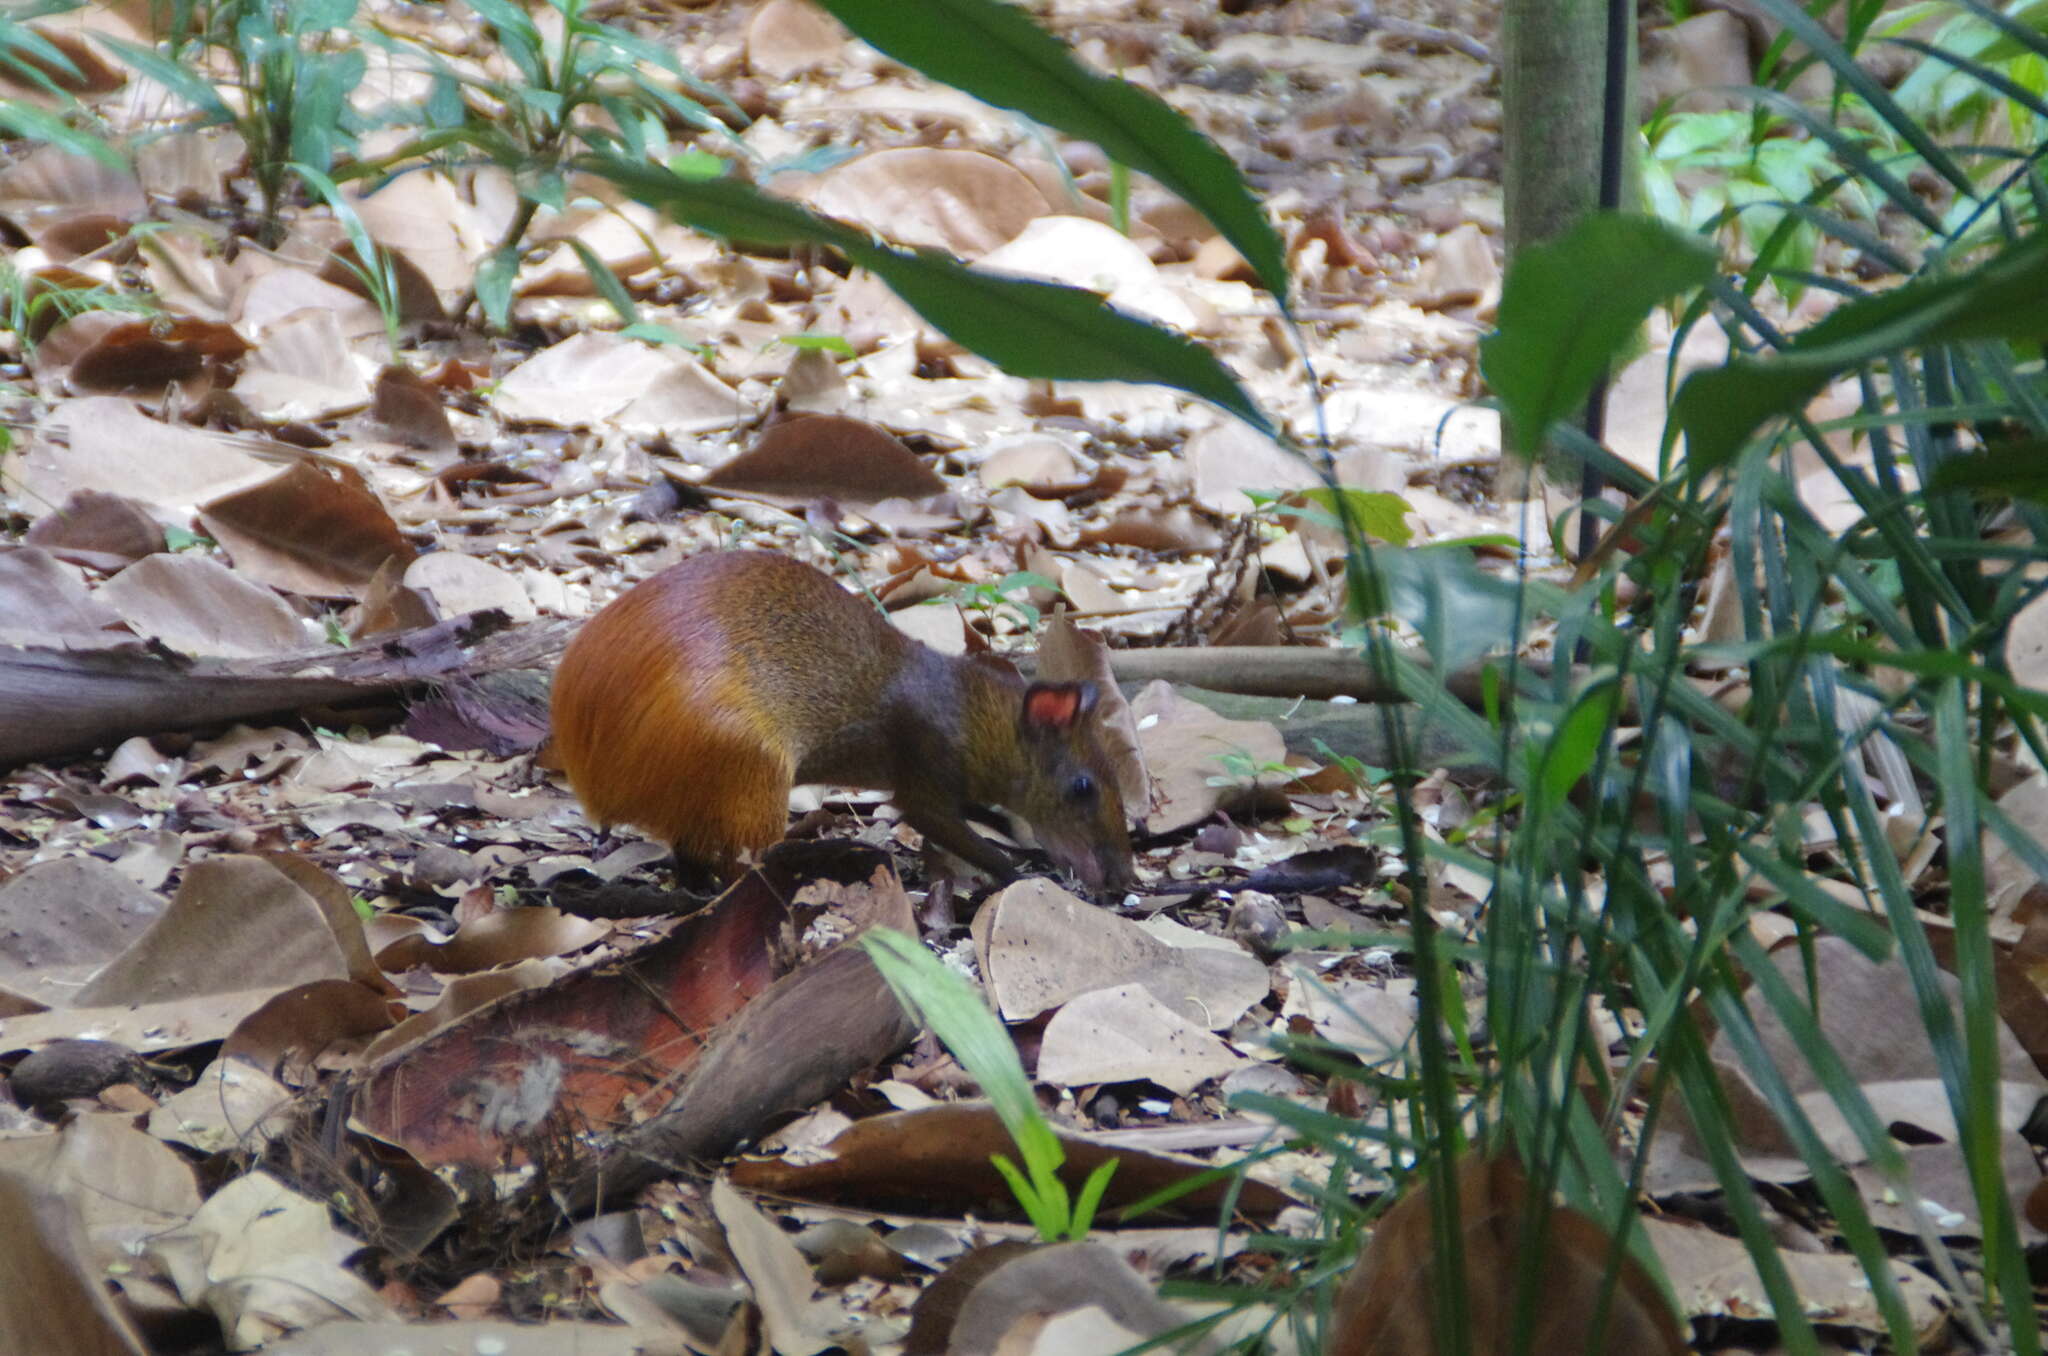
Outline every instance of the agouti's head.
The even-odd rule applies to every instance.
[[[1104,748],[1094,714],[1099,694],[1096,683],[1084,682],[1033,683],[1025,691],[1020,719],[1026,767],[1021,789],[1011,808],[1021,814],[1053,860],[1092,890],[1124,891],[1133,884],[1132,856],[1117,770]]]

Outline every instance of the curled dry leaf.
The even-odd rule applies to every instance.
[[[989,1158],[994,1154],[1015,1155],[1015,1145],[990,1106],[979,1103],[953,1103],[868,1117],[852,1125],[821,1150],[802,1159],[742,1159],[731,1168],[733,1183],[748,1189],[869,1210],[898,1210],[918,1214],[1015,1214],[1015,1198]],[[1074,1193],[1100,1164],[1114,1157],[1119,1162],[1103,1197],[1104,1210],[1125,1206],[1209,1170],[1207,1161],[1139,1150],[1056,1129],[1065,1160],[1060,1175]],[[1236,1210],[1254,1219],[1268,1219],[1295,1202],[1288,1194],[1252,1177],[1240,1183],[1208,1181],[1159,1209],[1165,1218],[1215,1222],[1217,1209],[1228,1198]]]
[[[45,144],[0,171],[0,216],[45,249],[53,259],[68,259],[97,248],[149,210],[147,200],[134,176],[92,157]]]
[[[355,1116],[365,1128],[431,1166],[459,1161],[492,1166],[528,1136],[549,1123],[614,1128],[642,1098],[661,1097],[696,1063],[714,1031],[774,981],[769,943],[787,912],[751,875],[716,904],[687,918],[671,934],[617,963],[583,968],[542,988],[512,991],[406,1047],[385,1052],[366,1073]]]
[[[77,571],[40,547],[29,546],[0,555],[0,630],[0,645],[59,645],[69,648],[93,648],[120,643],[125,637],[109,628],[118,626],[122,618],[89,590]]]
[[[750,449],[720,466],[704,482],[705,487],[790,502],[827,498],[858,505],[871,505],[889,498],[922,499],[944,492],[946,482],[897,438],[869,422],[845,416],[821,415],[786,419],[765,431]]]
[[[1467,1328],[1475,1356],[1504,1356],[1513,1351],[1521,1281],[1528,1277],[1529,1352],[1684,1356],[1689,1347],[1667,1302],[1650,1275],[1631,1257],[1617,1252],[1604,1227],[1569,1206],[1551,1204],[1542,1214],[1540,1235],[1531,1235],[1532,1207],[1546,1204],[1534,1196],[1518,1162],[1506,1154],[1488,1158],[1472,1150],[1459,1160],[1456,1169]],[[1436,1184],[1418,1181],[1379,1221],[1337,1299],[1329,1356],[1422,1356],[1435,1350],[1438,1333],[1431,1194]],[[1609,1265],[1615,1269],[1615,1282],[1598,1343],[1594,1341]]]
[[[911,1355],[945,1353],[954,1356],[990,1356],[1010,1352],[1058,1352],[1081,1356],[1107,1356],[1186,1324],[1192,1315],[1157,1298],[1152,1286],[1114,1249],[1097,1242],[1071,1242],[1045,1246],[1001,1245],[971,1253],[948,1272],[965,1280],[961,1293],[948,1294],[937,1280],[916,1307],[916,1318],[904,1349]],[[1053,1346],[1038,1329],[1049,1320],[1093,1308],[1107,1321],[1065,1331]],[[1215,1349],[1202,1341],[1192,1346],[1176,1344],[1170,1350],[1201,1352]]]
[[[168,1271],[182,1299],[213,1311],[231,1348],[246,1350],[265,1344],[285,1332],[338,1319],[378,1319],[390,1317],[389,1306],[341,1263],[361,1248],[360,1241],[332,1227],[326,1203],[299,1195],[266,1173],[256,1172],[230,1181],[201,1205],[184,1226],[154,1238],[146,1254]]]
[[[62,402],[52,413],[51,424],[66,436],[37,438],[9,465],[14,491],[34,502],[57,505],[83,488],[124,495],[152,508],[164,522],[184,523],[195,505],[262,482],[275,474],[277,467],[234,438],[147,418],[130,399],[93,397]]]
[[[280,590],[314,598],[363,598],[377,571],[389,560],[411,561],[415,553],[382,503],[357,472],[298,461],[262,483],[212,500],[200,508],[200,521],[230,554],[239,573]]]
[[[27,544],[44,547],[57,556],[110,571],[166,548],[166,534],[144,506],[125,496],[87,489],[74,493],[60,507],[34,520],[24,538]]]
[[[1047,201],[1028,176],[997,157],[975,150],[920,147],[903,147],[870,152],[822,174],[810,192],[810,205],[820,212],[858,224],[900,244],[938,247],[963,258],[976,259],[1015,237],[1031,220],[1049,213]]]
[[[248,580],[205,556],[160,554],[147,557],[121,571],[102,587],[98,596],[113,607],[137,634],[157,640],[171,650],[194,656],[251,657],[287,654],[307,648],[299,617],[271,590]]]
[[[231,326],[193,318],[141,317],[118,311],[87,311],[55,327],[34,353],[33,366],[39,383],[47,390],[80,394],[157,393],[173,383],[189,383],[211,366],[239,358],[249,350],[249,345]]]
[[[62,1352],[75,1356],[143,1356],[148,1349],[127,1319],[116,1309],[95,1267],[88,1264],[75,1216],[70,1207],[12,1171],[0,1173],[0,1265],[0,1348],[18,1352]]]
[[[1267,967],[1235,946],[1175,946],[1133,923],[1084,902],[1045,878],[1027,878],[1005,889],[983,906],[972,924],[978,966],[1003,1018],[1023,1022],[1088,992],[1132,983],[1144,987],[1156,1000],[1200,1029],[1225,1030],[1269,992],[1272,985]]]

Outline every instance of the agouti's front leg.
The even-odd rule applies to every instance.
[[[1018,873],[1017,864],[998,846],[972,829],[956,811],[948,807],[901,803],[897,803],[906,821],[926,838],[1003,882],[1015,880]]]

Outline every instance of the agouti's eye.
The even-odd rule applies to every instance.
[[[1075,775],[1068,787],[1068,798],[1077,801],[1093,800],[1097,793],[1096,783],[1091,774],[1081,773]]]

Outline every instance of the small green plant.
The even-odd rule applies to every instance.
[[[353,206],[342,195],[338,186],[324,171],[312,165],[296,165],[291,167],[327,204],[345,230],[352,252],[339,258],[351,275],[361,282],[380,315],[392,361],[399,360],[400,287],[392,254],[376,245]]]
[[[684,88],[725,105],[735,117],[744,117],[728,98],[684,70],[668,48],[589,16],[586,0],[547,0],[560,17],[559,37],[547,35],[526,8],[506,0],[476,0],[472,6],[516,74],[505,78],[457,70],[428,48],[413,49],[434,75],[435,90],[421,106],[419,138],[352,173],[374,176],[439,157],[480,157],[510,173],[520,188],[520,205],[497,245],[479,267],[473,295],[490,324],[502,328],[509,317],[512,282],[526,253],[528,232],[541,207],[561,212],[570,205],[569,162],[584,155],[609,154],[641,163],[670,159],[670,122],[729,137],[726,126]],[[594,286],[631,326],[638,314],[614,275],[586,248],[576,249]],[[672,168],[695,174],[722,174],[725,162],[699,154],[683,156]],[[640,336],[676,343],[666,332]]]
[[[1215,787],[1229,787],[1256,788],[1264,778],[1273,777],[1292,779],[1296,771],[1282,760],[1258,760],[1242,749],[1217,754],[1215,760],[1221,771],[1205,779],[1205,784]]]
[[[1041,1109],[1011,1040],[980,994],[929,952],[917,939],[880,927],[862,936],[863,946],[900,1001],[929,1027],[981,1086],[1016,1147],[1023,1167],[1004,1155],[992,1155],[992,1163],[1004,1177],[1042,1239],[1048,1242],[1079,1240],[1085,1237],[1118,1160],[1110,1159],[1093,1170],[1072,1198],[1058,1173],[1065,1157],[1057,1136]]]
[[[0,321],[20,337],[29,350],[61,322],[91,311],[117,311],[149,316],[159,314],[161,309],[146,297],[125,293],[103,284],[86,287],[67,287],[36,276],[19,273],[4,261],[0,261]]]
[[[1341,533],[1345,525],[1339,511],[1339,499],[1352,524],[1371,539],[1395,546],[1408,546],[1414,534],[1406,519],[1412,508],[1399,494],[1340,485],[1336,488],[1318,487],[1283,492],[1245,491],[1256,513],[1282,526],[1305,524]]]
[[[1035,588],[1056,590],[1058,586],[1051,580],[1032,572],[1020,571],[1006,575],[999,580],[960,584],[948,592],[926,601],[933,605],[951,603],[980,614],[991,623],[1006,611],[1028,630],[1036,630],[1042,618],[1041,612],[1022,595],[1024,590]]]
[[[102,135],[79,125],[94,117],[70,90],[83,82],[83,74],[70,56],[28,24],[32,19],[77,8],[70,0],[41,0],[35,3],[12,7],[8,14],[0,16],[0,73],[18,86],[37,90],[59,111],[53,112],[22,99],[0,99],[0,132],[50,144],[72,153],[89,156],[115,168],[126,168],[121,157]]]
[[[1792,121],[1760,112],[1734,110],[1714,112],[1665,112],[1645,128],[1648,149],[1643,161],[1643,188],[1652,211],[1676,225],[1714,234],[1775,268],[1801,273],[1813,269],[1822,237],[1820,225],[1810,218],[1789,220],[1790,205],[1828,201],[1851,221],[1874,222],[1876,208],[1856,177],[1845,170],[1833,148],[1822,139],[1799,135]]]
[[[357,0],[218,0],[204,4],[178,0],[172,4],[170,52],[110,37],[100,39],[134,69],[194,107],[202,125],[232,126],[243,140],[261,201],[258,239],[271,247],[284,239],[282,215],[301,166],[330,171],[343,153],[352,151],[360,122],[349,101],[368,69],[365,52],[338,36],[354,22]],[[205,63],[194,56],[194,48],[215,50],[227,57],[240,98],[232,107],[200,72]]]
[[[841,336],[833,334],[802,333],[778,337],[775,342],[803,351],[820,350],[850,359],[858,357],[857,351],[850,342]]]

